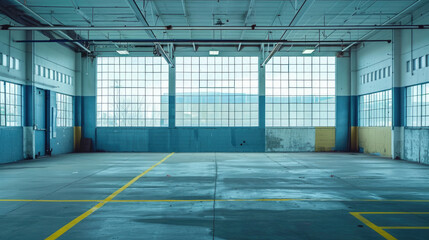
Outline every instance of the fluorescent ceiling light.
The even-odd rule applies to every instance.
[[[219,55],[219,51],[209,51],[209,55]]]
[[[129,54],[128,50],[116,50],[117,53],[121,55],[128,55]]]
[[[301,53],[304,54],[311,54],[316,50],[314,49],[306,49]]]

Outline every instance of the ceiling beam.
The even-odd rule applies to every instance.
[[[181,0],[182,7],[185,19],[188,26],[190,26],[189,16],[187,11],[186,6],[185,0]],[[193,45],[194,52],[197,52],[198,48],[195,44],[194,42]],[[190,33],[190,38],[192,38],[192,31],[188,32]]]
[[[250,18],[252,11],[253,13],[253,8],[256,0],[250,0],[249,6],[247,12],[247,13],[244,19],[244,26],[246,26],[248,22],[249,16]],[[244,35],[244,30],[241,31],[240,39],[243,39]],[[241,49],[241,42],[238,46],[237,51],[240,51]]]
[[[29,14],[33,15],[36,19],[42,23],[47,25],[51,27],[55,26],[25,5],[19,1],[17,0],[13,0],[14,4],[15,3],[25,10],[26,13]],[[69,40],[73,40],[74,39],[61,30],[56,30],[56,33],[60,36],[64,38]],[[91,54],[91,50],[90,50],[79,42],[75,42],[75,46],[76,45],[86,52]]]
[[[143,24],[144,27],[149,27],[149,25],[145,17],[138,6],[135,0],[127,0],[128,3],[130,7],[133,11],[136,17],[139,21],[139,22]],[[159,42],[154,42],[155,46],[155,47],[161,55],[167,62],[170,66],[170,67],[174,68],[174,64],[170,56],[164,50]],[[156,36],[152,30],[149,29],[144,31],[149,35],[150,38],[157,40]]]
[[[381,26],[384,26],[389,24],[407,12],[421,2],[421,0],[416,0],[416,1],[388,20],[384,22]],[[375,30],[371,30],[371,31],[365,34],[361,37],[360,36],[359,40],[363,40],[371,36],[375,33]],[[353,42],[342,50],[342,52],[346,51],[359,42]]]
[[[295,25],[298,21],[299,23],[300,19],[304,16],[306,12],[310,7],[313,4],[314,0],[304,0],[299,9],[298,8],[294,16],[288,25],[289,27]],[[276,52],[280,51],[282,43],[280,43],[280,42],[276,44],[270,54],[266,57],[261,65],[261,67],[264,67],[267,62],[273,57]],[[286,32],[289,30],[285,30],[280,38],[281,41],[285,36],[285,39],[290,32]]]

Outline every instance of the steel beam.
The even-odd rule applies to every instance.
[[[154,43],[159,52],[164,59],[169,63],[170,67],[174,67],[174,64],[172,60],[168,54],[164,50],[159,42],[157,42],[157,38],[156,36],[151,29],[146,29],[145,31],[149,36],[150,37],[155,40]],[[143,24],[144,27],[149,27],[149,25],[145,17],[138,6],[135,0],[127,0],[128,3],[130,7],[133,11],[136,17],[139,21],[139,22]]]
[[[14,0],[12,1],[21,7],[28,13],[32,15],[41,22],[51,27],[55,26],[35,12],[25,5],[19,1],[18,0]],[[73,38],[68,35],[61,30],[54,30],[58,33],[57,34],[69,40],[73,40]],[[91,53],[91,50],[90,50],[79,42],[76,42],[74,43],[88,53]]]
[[[413,3],[403,10],[388,20],[383,23],[380,27],[387,26],[385,25],[389,24],[402,15],[412,8],[416,6],[417,4],[421,2],[421,0],[417,0],[417,1]],[[363,35],[360,39],[361,40],[365,39],[365,38],[369,37],[374,33],[375,29]],[[353,43],[352,43],[343,49],[342,52],[346,51],[353,46],[359,42],[355,42]],[[428,28],[426,27],[421,27],[424,28]]]
[[[246,26],[249,18],[250,17],[253,10],[254,4],[255,4],[255,0],[250,0],[249,6],[247,12],[247,13],[244,20],[244,26]],[[243,39],[244,34],[244,30],[241,31],[240,39]],[[241,49],[241,42],[238,46],[237,51],[240,51]]]

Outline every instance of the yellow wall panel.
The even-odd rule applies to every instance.
[[[354,126],[355,127],[351,127],[351,151],[353,152],[357,152],[359,151],[358,134],[358,127]]]
[[[358,138],[359,148],[363,149],[364,153],[377,153],[383,156],[387,157],[391,157],[391,127],[358,127]]]
[[[74,151],[77,152],[79,151],[81,139],[81,127],[74,127]]]
[[[320,152],[333,151],[335,147],[335,127],[316,127],[315,132],[315,150],[316,152]]]

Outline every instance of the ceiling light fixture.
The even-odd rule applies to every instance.
[[[219,55],[219,51],[217,51],[211,50],[213,51],[209,51],[209,55]]]
[[[116,50],[117,53],[121,55],[129,55],[129,54],[128,50]]]
[[[304,54],[311,54],[316,50],[314,49],[306,49],[301,53]]]

